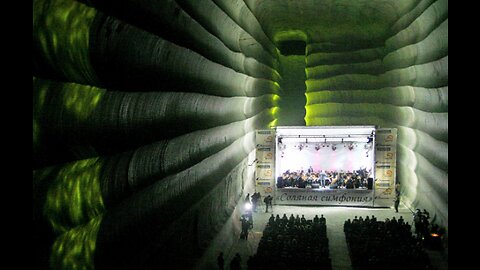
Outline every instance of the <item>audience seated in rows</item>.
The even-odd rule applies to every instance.
[[[331,269],[331,261],[329,256],[328,239],[326,233],[326,221],[325,217],[316,215],[313,219],[306,219],[303,214],[302,216],[291,214],[289,217],[285,214],[281,217],[277,213],[276,217],[272,214],[269,219],[259,243],[257,253],[249,258],[248,263],[248,269],[324,269],[328,270]]]
[[[423,209],[423,213],[420,209],[416,209],[416,211],[414,214],[414,225],[416,236],[418,241],[422,243],[425,248],[436,250],[440,250],[443,249],[442,241],[445,234],[445,229],[433,223],[431,224],[429,220],[430,216],[429,212],[425,209]]]
[[[357,270],[370,269],[434,269],[430,264],[429,259],[422,246],[413,236],[411,232],[411,226],[401,216],[398,220],[394,217],[385,219],[385,221],[377,221],[376,217],[372,215],[372,217],[366,216],[365,219],[355,216],[353,220],[347,219],[344,224],[344,230],[353,269]]]

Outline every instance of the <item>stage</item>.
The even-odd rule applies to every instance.
[[[309,126],[296,127],[292,126],[283,127],[279,126],[269,130],[256,130],[256,166],[255,189],[264,197],[270,195],[274,198],[273,203],[279,205],[305,205],[389,207],[393,205],[394,198],[396,166],[396,147],[397,131],[393,128],[385,128],[381,129],[374,126],[323,126],[319,127]]]

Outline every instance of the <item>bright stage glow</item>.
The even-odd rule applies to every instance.
[[[248,210],[247,211],[252,209],[252,207],[251,203],[249,203],[247,202],[244,207],[246,209],[244,210]]]
[[[332,127],[277,127],[277,164],[276,176],[280,175],[287,170],[291,170],[295,171],[302,170],[306,171],[311,165],[314,171],[352,171],[365,168],[368,171],[374,173],[374,156],[373,151],[375,128],[374,126],[336,126]]]
[[[332,144],[319,144],[319,148],[317,144],[311,143],[307,144],[289,143],[284,143],[285,147],[279,154],[280,156],[278,160],[279,172],[280,174],[288,169],[293,170],[307,170],[311,165],[315,171],[325,170],[330,171],[334,170],[341,171],[339,170],[350,171],[357,170],[361,168],[371,169],[373,162],[373,155],[370,150],[367,158],[367,151],[364,147],[365,143],[359,143],[351,149],[345,145],[341,144],[335,144],[335,150],[332,150]]]

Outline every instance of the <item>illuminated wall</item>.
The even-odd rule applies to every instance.
[[[364,1],[210,0],[131,0],[111,1],[89,0],[33,0],[33,146],[34,226],[38,260],[57,269],[151,267],[160,264],[184,267],[201,264],[208,268],[208,256],[232,243],[239,233],[237,204],[243,193],[252,190],[253,167],[246,166],[254,159],[254,129],[302,120],[308,125],[376,125],[399,128],[399,173],[404,201],[413,208],[427,208],[437,222],[448,226],[448,8],[445,0]],[[280,55],[279,44],[290,39],[306,42],[303,108],[292,112],[289,119],[283,118],[291,96],[286,93],[293,83],[288,62]]]
[[[392,21],[383,36],[384,42],[374,46],[365,46],[357,47],[354,42],[339,42],[344,44],[338,49],[319,43],[308,44],[307,52],[307,92],[306,125],[373,124],[383,127],[398,127],[398,180],[400,181],[403,200],[411,209],[427,209],[432,215],[434,222],[448,226],[448,41],[448,12],[447,1],[438,1],[409,1],[417,3],[413,8],[398,16],[396,20]]]

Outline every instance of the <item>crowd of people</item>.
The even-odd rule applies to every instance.
[[[244,209],[247,211],[251,211],[256,212],[260,202],[262,201],[260,192],[256,192],[250,196],[250,193],[247,194],[244,200],[244,205],[250,207],[250,206],[252,207],[248,209]],[[272,210],[272,204],[273,198],[270,194],[263,199],[263,201],[265,205],[265,212],[268,212],[268,209]]]
[[[414,214],[414,230],[416,234],[412,234],[412,226],[400,216],[397,220],[395,217],[387,218],[383,221],[378,221],[375,216],[355,217],[344,222],[344,231],[353,270],[376,269],[408,269],[419,270],[434,269],[424,248],[434,248],[435,243],[441,246],[440,240],[445,231],[437,225],[429,223],[429,214],[424,208],[423,212],[418,209]],[[326,217],[317,215],[312,219],[307,219],[303,216],[282,214],[283,216],[271,214],[258,245],[257,254],[248,257],[247,262],[248,269],[254,270],[275,268],[282,269],[332,269],[326,230]],[[230,263],[230,269],[238,269],[241,259],[237,253]],[[246,224],[246,230],[252,227],[248,214],[243,214],[242,219],[242,224]],[[219,257],[219,264],[223,264],[223,252]]]
[[[370,269],[423,269],[434,269],[431,265],[428,257],[422,245],[412,234],[411,229],[411,225],[404,221],[402,216],[397,220],[394,216],[392,219],[386,218],[385,221],[378,221],[373,214],[372,217],[367,216],[364,218],[355,216],[353,220],[347,219],[344,224],[344,230],[352,264],[353,269],[357,270]]]
[[[359,170],[349,171],[327,171],[321,170],[315,172],[311,166],[307,171],[301,170],[294,171],[288,170],[282,173],[282,175],[278,177],[276,182],[277,188],[319,188],[342,189],[371,189],[373,180],[370,176],[370,172],[364,168],[360,168]]]
[[[433,223],[431,224],[429,220],[430,216],[429,212],[424,208],[422,212],[420,209],[416,209],[414,216],[414,225],[417,241],[422,242],[425,247],[431,249],[440,250],[443,248],[442,239],[445,234],[445,229]]]
[[[272,213],[264,230],[258,246],[257,253],[248,259],[247,264],[249,270],[270,269],[331,269],[331,262],[329,254],[328,240],[326,232],[326,221],[325,217],[316,215],[314,219],[306,219],[304,215],[300,216],[291,214],[288,218],[285,213],[281,218],[278,213],[275,217]]]
[[[244,200],[244,209],[243,213],[240,218],[242,231],[241,230],[240,239],[248,239],[249,230],[253,228],[253,212],[257,212],[257,209],[259,205],[260,199],[261,201],[261,196],[260,192],[256,192],[250,196],[250,193],[247,194]],[[269,209],[273,211],[272,204],[273,198],[270,194],[263,199],[263,201],[265,204],[265,212],[267,213]]]
[[[412,226],[400,216],[398,220],[394,217],[379,221],[374,215],[363,218],[356,216],[352,219],[345,220],[343,229],[345,234],[349,253],[344,255],[350,257],[352,268],[356,270],[373,269],[407,269],[420,270],[435,269],[431,264],[425,248],[431,249],[442,248],[441,240],[445,230],[437,225],[429,222],[430,214],[425,210],[416,209],[413,220],[415,234],[412,234]],[[303,216],[282,214],[283,216],[271,214],[259,242],[256,254],[248,257],[247,264],[249,270],[274,269],[332,269],[326,227],[326,217],[317,215],[312,219],[307,219]],[[253,208],[249,211],[245,211],[241,218],[242,226],[241,239],[248,239],[248,232],[253,226],[253,218],[252,213],[260,199],[260,194],[254,193],[251,198],[249,193],[245,198],[245,205],[254,204]],[[240,269],[241,256],[237,253],[230,262],[230,269]],[[218,261],[219,269],[223,269],[223,253],[219,253]]]

